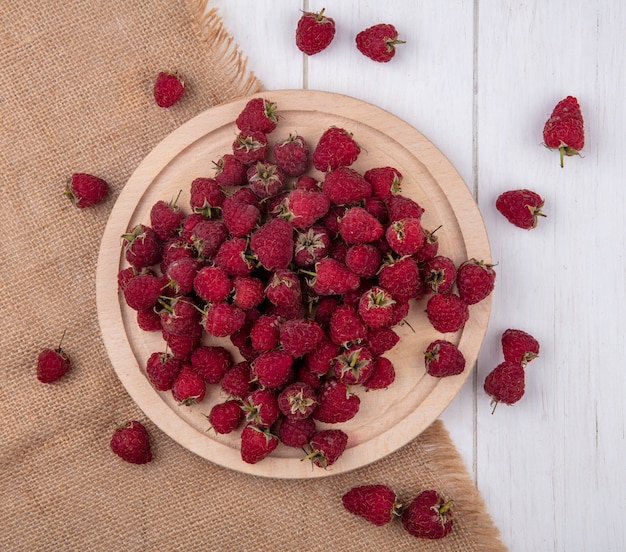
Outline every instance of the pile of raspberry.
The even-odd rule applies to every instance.
[[[251,99],[235,120],[237,130],[232,149],[217,159],[213,176],[195,178],[190,185],[189,213],[182,209],[177,199],[159,201],[151,207],[149,224],[139,224],[123,236],[123,254],[129,266],[118,273],[118,285],[128,307],[135,310],[140,329],[163,334],[164,347],[146,359],[145,374],[153,386],[186,406],[203,402],[208,385],[220,386],[226,399],[212,407],[207,416],[213,430],[223,435],[241,429],[241,460],[254,465],[280,445],[304,449],[315,465],[326,468],[334,463],[347,447],[348,435],[336,425],[354,418],[360,407],[359,391],[388,388],[395,380],[394,364],[384,355],[400,341],[394,329],[408,314],[411,302],[430,295],[425,309],[433,328],[444,333],[460,330],[469,317],[468,305],[480,301],[490,293],[495,275],[490,265],[471,259],[457,267],[449,258],[439,255],[436,231],[422,227],[423,207],[401,192],[402,174],[394,167],[373,167],[362,174],[351,167],[362,150],[349,131],[334,126],[325,129],[314,148],[297,133],[273,142],[268,138],[280,122],[276,104],[264,98]],[[442,339],[435,342],[423,354],[428,373],[437,377],[459,374],[465,362],[455,345]],[[324,176],[320,181],[312,176],[311,166]],[[224,347],[221,338],[229,338],[233,348]]]

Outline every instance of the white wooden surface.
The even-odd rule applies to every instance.
[[[476,197],[485,220],[498,273],[493,312],[474,375],[442,416],[506,543],[513,551],[626,551],[626,479],[623,474],[626,451],[624,399],[626,395],[625,214],[624,156],[626,141],[624,97],[626,73],[623,34],[626,23],[626,4],[619,1],[545,0],[432,0],[342,1],[212,0],[249,61],[249,65],[268,89],[307,88],[347,94],[372,103],[399,116],[426,135],[453,162]],[[493,415],[482,385],[485,375],[501,361],[499,337],[508,326],[530,331],[542,344],[541,357],[527,367],[527,393],[514,407],[500,406]],[[583,158],[567,158],[564,170],[559,167],[558,155],[542,147],[542,126],[556,102],[568,95],[578,96],[585,117],[587,141]],[[502,190],[528,186],[545,197],[547,217],[531,232],[513,227],[495,211],[494,200]],[[294,30],[300,11],[322,9],[337,22],[337,36],[328,50],[305,60],[294,45]],[[378,22],[394,23],[406,42],[389,64],[377,64],[362,56],[354,46],[355,33]]]

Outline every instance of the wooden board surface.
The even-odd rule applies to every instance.
[[[349,434],[348,450],[330,470],[313,469],[309,462],[301,462],[302,452],[281,445],[271,456],[255,465],[246,464],[239,457],[238,433],[224,436],[209,432],[206,417],[212,405],[226,398],[218,386],[209,386],[206,400],[195,406],[180,406],[166,393],[156,392],[145,376],[145,362],[152,352],[164,350],[164,343],[160,336],[143,332],[136,327],[135,315],[118,296],[116,278],[118,271],[126,266],[121,254],[121,235],[138,223],[149,223],[150,207],[160,199],[170,200],[182,191],[179,205],[188,209],[189,187],[193,178],[213,175],[212,162],[229,151],[236,133],[234,120],[246,102],[245,98],[205,111],[173,132],[146,157],[129,180],[116,202],[102,240],[97,273],[97,303],[102,334],[113,366],[132,398],[160,428],[183,446],[209,460],[232,469],[263,476],[285,478],[323,477],[353,469],[384,457],[412,439],[437,418],[462,387],[476,359],[485,334],[491,307],[491,298],[470,307],[470,320],[460,332],[442,335],[457,344],[466,357],[468,369],[458,376],[438,380],[425,374],[422,354],[429,342],[442,336],[431,327],[425,316],[425,300],[414,301],[406,324],[396,327],[402,341],[386,355],[395,364],[397,380],[388,390],[358,393],[362,401],[360,412],[353,420],[339,426]],[[281,118],[278,127],[270,136],[270,141],[280,140],[296,130],[313,145],[328,126],[340,126],[353,133],[363,152],[353,167],[362,172],[376,166],[393,165],[404,174],[402,193],[413,198],[425,208],[423,223],[427,229],[439,226],[440,252],[458,263],[470,257],[490,261],[489,243],[480,213],[465,183],[443,154],[417,130],[388,112],[348,96],[310,91],[285,90],[264,92],[263,96],[277,103]],[[232,348],[229,341],[211,338],[206,342]]]

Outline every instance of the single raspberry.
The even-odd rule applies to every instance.
[[[367,57],[377,62],[389,62],[395,55],[396,46],[406,42],[398,39],[398,32],[393,25],[381,23],[370,27],[360,32],[356,36],[356,45],[358,50]]]
[[[305,365],[315,374],[319,376],[325,375],[331,367],[333,361],[340,352],[340,347],[329,339],[325,333],[316,347],[305,355]]]
[[[252,377],[250,373],[250,363],[246,361],[241,361],[236,364],[229,370],[225,373],[220,383],[222,390],[230,396],[236,398],[242,399],[254,390],[254,386],[250,381]]]
[[[274,389],[281,387],[287,383],[293,375],[293,357],[287,352],[280,350],[271,351],[262,353],[251,363],[251,374],[258,384],[265,388]]]
[[[313,265],[318,261],[327,256],[331,242],[331,238],[327,230],[323,226],[315,225],[306,230],[296,232],[294,247],[294,263],[300,267],[305,267]]]
[[[302,448],[307,445],[317,430],[315,422],[311,417],[302,419],[298,419],[283,417],[278,427],[278,436],[281,442],[286,446],[297,448]]]
[[[292,261],[294,249],[294,234],[293,226],[285,220],[277,218],[265,222],[261,227],[254,231],[250,239],[250,248],[252,252],[257,258],[260,264],[268,270],[272,271],[278,269],[286,269]]]
[[[345,259],[345,263],[348,269],[363,278],[373,278],[381,267],[382,259],[382,253],[375,245],[369,244],[355,244],[347,249]]]
[[[201,312],[196,305],[191,297],[184,296],[178,296],[168,299],[161,299],[160,302],[163,308],[161,312],[161,322],[163,330],[170,334],[184,336],[200,336],[202,331],[201,325]]]
[[[540,349],[540,344],[533,336],[522,330],[516,329],[506,329],[501,336],[501,341],[504,358],[507,361],[525,365],[538,357]]]
[[[400,339],[397,333],[390,327],[380,327],[378,328],[368,328],[366,338],[364,341],[372,353],[375,357],[379,356],[393,349]]]
[[[387,241],[392,250],[399,255],[413,255],[419,251],[423,246],[425,242],[426,236],[419,219],[411,217],[407,218],[396,220],[389,225],[386,230],[385,235]]]
[[[207,384],[218,384],[226,373],[231,369],[234,363],[232,355],[230,351],[224,347],[215,345],[202,345],[194,350],[190,357],[190,361],[193,368],[204,380]]]
[[[360,406],[360,400],[359,396],[349,391],[349,386],[333,377],[330,377],[323,382],[317,391],[318,404],[312,415],[314,419],[324,423],[342,423],[351,419],[358,413]]]
[[[323,380],[320,376],[311,371],[309,367],[304,364],[298,364],[295,369],[294,380],[299,381],[306,383],[313,389],[317,392],[321,386]]]
[[[200,214],[207,218],[212,218],[219,210],[225,198],[225,194],[220,185],[214,178],[202,177],[198,177],[193,180],[190,187],[190,206],[193,212]]]
[[[312,161],[315,168],[322,172],[327,172],[332,171],[340,167],[347,167],[353,164],[359,156],[361,150],[360,147],[354,139],[352,134],[343,128],[335,127],[330,127],[323,132],[312,154]],[[371,192],[371,187],[368,182],[368,186]]]
[[[240,450],[240,454],[243,461],[249,464],[256,464],[274,451],[279,443],[278,437],[272,434],[266,429],[260,428],[251,424],[247,424],[241,432]]]
[[[282,192],[285,186],[285,174],[277,165],[267,161],[258,161],[247,169],[247,180],[251,190],[262,200],[277,196]]]
[[[150,309],[156,305],[158,300],[162,293],[163,283],[161,279],[150,273],[142,273],[135,276],[128,281],[123,289],[123,295],[126,303],[130,308],[138,311]]]
[[[360,516],[376,526],[384,526],[397,516],[401,516],[401,504],[398,500],[395,493],[389,486],[381,484],[375,484],[373,485],[365,485],[352,488],[342,496],[342,501],[344,508],[353,514]]]
[[[165,241],[178,235],[179,231],[184,215],[177,203],[180,192],[177,197],[168,202],[160,200],[153,204],[150,211],[150,225],[156,233],[160,240]]]
[[[228,238],[228,230],[223,222],[218,220],[202,220],[195,225],[191,233],[190,241],[195,249],[200,260],[208,260],[214,257],[222,244]]]
[[[310,416],[317,405],[317,399],[315,391],[307,384],[303,382],[296,382],[289,385],[278,394],[278,405],[283,415],[291,419],[304,419]]]
[[[292,271],[287,269],[277,269],[270,277],[266,289],[266,296],[269,301],[278,307],[288,308],[302,303],[302,292],[300,280],[296,274]]]
[[[543,136],[546,147],[553,149],[559,149],[561,167],[564,167],[564,156],[568,156],[579,155],[579,151],[583,149],[585,142],[583,116],[578,102],[575,97],[569,96],[557,103],[551,115],[545,124],[543,131]]]
[[[262,314],[253,324],[250,331],[250,336],[252,345],[258,352],[268,352],[279,346],[280,325],[278,316],[274,315]]]
[[[37,360],[36,375],[38,380],[43,383],[52,383],[58,380],[66,374],[71,367],[71,361],[69,357],[63,350],[61,346],[65,333],[65,331],[56,349],[46,348],[39,353]]]
[[[146,364],[146,372],[148,379],[157,390],[164,391],[169,391],[174,381],[177,377],[182,367],[181,361],[168,352],[154,352],[149,357]]]
[[[362,175],[355,170],[349,167],[342,166],[328,172],[323,180],[322,189],[325,194],[329,197],[331,204],[338,205],[343,205],[356,203],[371,197],[372,193],[371,184],[364,179]]]
[[[417,261],[415,262],[421,263],[429,260],[438,255],[439,245],[438,237],[435,233],[442,227],[440,226],[431,231],[425,229],[425,239],[424,244],[420,250],[412,257]]]
[[[185,216],[182,222],[180,231],[178,236],[188,245],[193,247],[192,234],[195,226],[206,219],[202,214],[198,213],[192,213],[186,216]],[[194,255],[195,257],[195,250]]]
[[[448,293],[452,288],[456,280],[456,267],[454,262],[448,257],[441,255],[436,255],[423,263],[422,272],[425,288],[430,290],[435,293]]]
[[[350,244],[367,243],[372,242],[380,238],[385,232],[382,225],[376,218],[361,207],[350,207],[339,221],[339,233],[346,243]]]
[[[416,201],[411,198],[400,194],[395,194],[387,200],[387,207],[389,215],[389,222],[392,223],[396,221],[408,218],[415,218],[420,220],[424,210]]]
[[[185,84],[179,73],[167,71],[163,71],[158,74],[153,87],[153,94],[155,102],[159,107],[168,108],[177,103],[183,97],[185,90]]]
[[[124,252],[125,258],[129,264],[138,270],[152,266],[160,262],[162,255],[162,243],[154,230],[150,227],[142,224],[138,224],[129,232],[123,235],[124,245]]]
[[[232,154],[223,154],[214,164],[215,170],[214,179],[222,187],[240,186],[247,183],[247,167]]]
[[[304,12],[298,21],[296,29],[295,41],[298,49],[307,55],[313,55],[322,51],[328,47],[334,38],[335,32],[335,23],[333,19],[324,15],[325,8],[318,12]]]
[[[483,300],[493,291],[495,283],[496,275],[492,265],[481,260],[471,259],[461,263],[457,269],[457,276],[456,280],[458,292],[461,299],[468,305],[475,304]]]
[[[303,356],[317,347],[324,335],[323,330],[315,320],[304,319],[296,319],[288,320],[282,323],[279,331],[281,348],[293,358],[298,358]]]
[[[339,429],[327,429],[318,431],[314,434],[309,443],[310,452],[305,457],[311,460],[313,464],[321,468],[326,469],[336,462],[346,449],[348,441],[348,435],[343,431]]]
[[[236,137],[232,145],[233,154],[242,164],[249,165],[264,160],[268,151],[268,141],[267,137],[263,132],[257,131],[242,131]]]
[[[333,361],[332,370],[335,377],[340,381],[347,385],[352,385],[361,384],[367,381],[373,370],[374,366],[372,353],[364,345],[351,345],[343,350]]]
[[[389,166],[378,167],[367,170],[364,174],[364,178],[371,184],[373,195],[377,198],[385,200],[401,192],[401,185],[403,177],[399,170]]]
[[[194,289],[194,282],[201,265],[195,258],[189,257],[183,257],[170,263],[166,268],[165,275],[169,282],[167,284],[173,291],[176,295],[189,295]]]
[[[204,400],[206,393],[206,384],[204,379],[188,364],[183,364],[178,375],[172,384],[171,390],[173,398],[181,405],[191,405],[199,403]]]
[[[388,291],[378,286],[373,286],[360,297],[358,304],[358,313],[368,327],[380,327],[388,324],[393,314],[393,306],[396,302]]]
[[[277,105],[266,99],[257,97],[249,100],[237,117],[235,122],[240,131],[259,131],[268,134],[274,130],[278,122]]]
[[[310,175],[302,175],[295,181],[294,189],[303,189],[309,191],[321,191],[321,182],[317,180],[317,179]]]
[[[272,152],[277,165],[287,176],[298,177],[304,174],[308,168],[309,164],[309,156],[310,152],[309,145],[303,137],[297,134],[290,134],[287,139],[276,142],[272,148]]]
[[[116,429],[110,441],[110,448],[115,454],[127,462],[137,464],[144,464],[150,462],[152,458],[149,435],[144,425],[137,421],[129,421],[123,426]]]
[[[328,334],[331,340],[337,345],[345,347],[362,342],[367,337],[367,327],[355,308],[344,304],[337,307],[331,317],[330,321]]]
[[[232,288],[232,282],[226,271],[219,267],[207,265],[202,267],[197,273],[194,279],[193,288],[198,297],[209,303],[217,303],[225,300],[230,295]]]
[[[244,325],[246,316],[244,311],[238,307],[225,301],[208,305],[202,317],[202,325],[208,334],[217,337],[226,337],[234,333]]]
[[[224,199],[222,206],[222,221],[231,235],[237,237],[247,237],[259,223],[261,218],[261,214],[258,208],[254,205],[237,200],[234,195]]]
[[[160,315],[153,309],[148,309],[146,310],[137,311],[136,318],[137,324],[140,329],[147,332],[152,332],[161,331],[162,327]]]
[[[484,383],[484,390],[492,399],[493,411],[500,402],[509,405],[515,404],[523,397],[525,389],[525,373],[522,365],[514,362],[505,361],[501,363],[486,376]]]
[[[547,216],[541,211],[544,205],[544,200],[538,193],[523,188],[518,190],[510,190],[503,193],[496,199],[496,208],[509,222],[520,228],[528,230],[535,228],[538,222],[538,218]]]
[[[462,353],[455,344],[446,340],[435,340],[429,344],[424,354],[426,370],[429,375],[436,377],[444,377],[457,375],[463,372],[465,367],[465,359]]]
[[[212,429],[219,434],[227,434],[233,432],[240,424],[244,417],[239,401],[231,399],[220,403],[215,404],[211,409],[207,417]]]
[[[242,309],[247,311],[256,307],[262,303],[265,298],[265,284],[261,279],[253,276],[236,276],[232,281],[232,292],[233,290],[232,300],[234,305]]]
[[[404,303],[411,299],[419,297],[423,291],[423,283],[417,263],[410,257],[402,257],[398,259],[391,257],[384,262],[384,263],[378,274],[378,280],[379,286],[390,292],[397,303]]]
[[[260,427],[269,427],[277,421],[281,415],[277,400],[277,396],[275,392],[271,390],[262,388],[253,391],[244,398],[242,403],[242,407],[248,422]]]
[[[327,213],[330,207],[330,200],[327,195],[318,190],[307,190],[300,188],[296,188],[288,193],[280,205],[280,209],[279,216],[287,220],[296,228],[302,230],[307,230]]]
[[[70,199],[77,208],[84,208],[94,206],[100,203],[107,197],[109,190],[109,184],[104,180],[91,174],[83,173],[74,173],[67,179],[64,195]]]
[[[462,328],[469,318],[469,311],[468,306],[458,295],[451,293],[445,294],[435,294],[428,300],[426,309],[428,319],[434,328],[441,333],[446,333],[455,332]]]
[[[255,266],[251,259],[248,249],[248,240],[243,237],[226,239],[220,246],[214,257],[214,264],[223,270],[230,276],[247,276],[254,270]]]
[[[451,532],[453,525],[453,521],[452,500],[446,501],[436,490],[427,490],[422,492],[416,497],[411,502],[402,514],[402,519],[403,527],[414,537],[427,539],[439,539],[444,537]]]
[[[175,358],[184,361],[188,359],[193,351],[200,345],[201,336],[197,334],[193,335],[180,335],[170,334],[166,331],[163,331],[162,334],[169,350]]]
[[[386,389],[395,381],[395,368],[392,362],[384,356],[377,356],[373,362],[373,368],[370,375],[364,383],[365,390]]]
[[[326,257],[315,264],[315,272],[301,271],[305,274],[309,274],[314,277],[310,281],[310,285],[315,292],[320,295],[340,295],[359,288],[360,282],[360,278],[340,262],[330,257]]]

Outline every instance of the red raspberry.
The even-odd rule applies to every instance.
[[[62,350],[61,345],[65,332],[64,333],[61,341],[56,349],[46,348],[39,353],[37,361],[36,375],[38,380],[43,383],[52,383],[58,380],[68,372],[71,366],[71,362],[69,356]]]
[[[404,303],[411,299],[419,297],[423,290],[423,284],[417,263],[410,257],[402,257],[399,259],[391,259],[385,262],[378,274],[378,282],[380,286],[390,292],[397,303]]]
[[[278,269],[287,269],[293,258],[294,246],[293,226],[290,223],[282,219],[271,219],[254,231],[250,239],[250,248],[252,252],[257,258],[260,264],[268,270],[272,271]]]
[[[296,134],[290,134],[288,138],[275,143],[272,149],[272,152],[277,165],[287,176],[298,177],[305,173],[309,164],[309,146],[304,138]]]
[[[569,156],[578,155],[580,150],[583,149],[585,141],[583,116],[578,102],[575,97],[569,96],[557,103],[551,115],[545,124],[543,132],[544,144],[551,149],[559,149],[560,157],[560,166],[564,167],[564,156]]]
[[[245,132],[241,131],[237,136],[232,145],[233,154],[242,164],[249,165],[264,160],[268,151],[268,142],[267,137],[263,132],[257,131],[249,131]]]
[[[395,55],[396,46],[406,42],[398,39],[398,32],[393,25],[381,23],[370,27],[360,32],[356,36],[356,45],[358,50],[367,57],[377,62],[389,62]]]
[[[392,250],[399,255],[413,255],[422,248],[425,242],[426,236],[419,219],[410,217],[393,221],[387,228],[385,235],[387,241]]]
[[[317,405],[317,398],[314,390],[307,384],[303,382],[296,382],[287,386],[278,396],[278,405],[283,415],[291,419],[297,420],[307,418],[310,416]]]
[[[544,205],[544,200],[538,193],[525,189],[507,191],[501,194],[496,201],[496,209],[510,222],[520,228],[529,230],[536,227],[540,216],[544,217],[546,216],[541,210]]]
[[[206,395],[206,384],[203,378],[188,364],[184,364],[175,380],[173,381],[171,389],[172,395],[175,400],[182,405],[191,405],[202,402]]]
[[[239,401],[231,399],[214,405],[211,409],[207,417],[213,429],[219,434],[227,434],[237,429],[243,419],[244,415],[240,405]]]
[[[258,208],[254,205],[237,200],[234,195],[225,199],[222,204],[222,221],[231,235],[237,237],[247,237],[257,225],[261,218],[261,214]]]
[[[361,149],[354,139],[352,134],[342,128],[335,127],[331,127],[323,132],[313,152],[312,159],[313,164],[316,169],[322,172],[327,172],[332,171],[340,167],[347,167],[354,163],[360,154]],[[368,186],[371,193],[371,187],[368,182]]]
[[[279,343],[280,327],[279,318],[275,315],[263,314],[253,324],[250,331],[250,336],[252,345],[258,352],[268,352],[276,348]]]
[[[153,87],[153,95],[156,103],[159,107],[168,108],[176,104],[182,97],[185,91],[185,83],[179,74],[175,72],[163,71],[158,74]]]
[[[329,233],[323,226],[315,225],[304,231],[298,231],[296,234],[294,248],[294,261],[297,266],[304,267],[313,265],[318,261],[325,257],[329,251],[331,240]]]
[[[172,354],[165,352],[154,352],[149,356],[146,366],[146,373],[149,380],[156,389],[162,391],[169,391],[174,381],[177,377],[182,367],[180,360],[175,358]]]
[[[201,265],[195,258],[189,257],[183,257],[170,263],[165,270],[165,276],[169,281],[167,285],[171,288],[176,295],[188,295],[194,290],[194,282]]]
[[[514,404],[520,400],[524,394],[525,388],[525,373],[522,365],[514,362],[504,361],[488,374],[484,382],[484,390],[491,397],[494,408],[501,402],[508,405]]]
[[[280,326],[280,342],[281,348],[293,358],[298,358],[303,356],[317,347],[325,333],[316,321],[305,319],[293,319],[283,322]]]
[[[371,244],[356,244],[347,249],[345,259],[345,263],[348,269],[363,278],[371,278],[376,275],[381,266],[382,256],[381,250]]]
[[[247,422],[251,423],[259,427],[269,427],[277,421],[281,414],[278,404],[276,393],[268,389],[257,389],[248,394],[243,400],[242,405],[246,418]]]
[[[400,516],[401,505],[397,498],[395,493],[390,487],[380,484],[375,485],[365,485],[352,488],[342,496],[342,503],[346,510],[365,519],[376,526],[382,526],[387,524],[396,516]]]
[[[232,283],[230,277],[222,268],[214,266],[203,266],[197,273],[194,280],[193,285],[194,290],[200,298],[209,303],[217,303],[225,300],[230,295],[232,288]]]
[[[364,383],[365,390],[386,389],[395,381],[395,369],[393,363],[385,357],[381,356],[375,358],[373,362],[374,366],[370,375]]]
[[[335,357],[340,353],[340,347],[334,343],[324,334],[316,347],[305,355],[305,364],[313,373],[319,376],[325,375],[329,370]]]
[[[507,361],[525,365],[529,362],[538,357],[540,349],[538,341],[531,335],[519,329],[508,329],[501,335],[501,341],[504,358]]]
[[[268,134],[274,130],[278,122],[277,105],[270,101],[263,98],[252,98],[244,107],[237,117],[235,122],[240,131],[259,131]]]
[[[293,357],[287,352],[280,350],[271,351],[262,353],[251,363],[251,373],[253,377],[263,388],[274,389],[281,387],[287,383],[293,375]]]
[[[200,260],[208,260],[214,257],[221,246],[228,237],[228,230],[222,221],[214,220],[202,220],[193,227],[190,238],[192,244],[195,249]]]
[[[331,340],[337,345],[344,347],[359,343],[367,337],[367,327],[355,308],[345,304],[337,307],[331,317],[328,333]]]
[[[157,201],[151,208],[150,213],[150,224],[160,240],[165,241],[178,235],[178,234],[184,215],[177,203],[178,197],[168,202],[161,200]]]
[[[94,206],[100,203],[107,197],[109,189],[108,183],[104,180],[98,177],[85,173],[74,173],[68,179],[66,185],[65,196],[69,198],[76,207],[83,208]]]
[[[273,304],[280,308],[289,308],[302,303],[302,292],[300,280],[296,274],[290,270],[286,269],[278,269],[270,276],[266,289],[266,298]]]
[[[389,214],[389,222],[392,223],[396,221],[408,218],[412,218],[421,219],[424,210],[415,200],[397,193],[387,200],[387,206]]]
[[[222,187],[240,186],[247,183],[247,167],[232,154],[224,154],[214,163],[215,169],[214,179]]]
[[[455,344],[446,340],[435,340],[429,344],[424,354],[426,370],[429,375],[436,377],[444,377],[457,375],[463,372],[465,367],[465,358],[461,352]]]
[[[208,305],[202,320],[202,324],[207,333],[216,337],[226,337],[234,333],[244,325],[246,316],[244,311],[238,307],[225,301]]]
[[[193,180],[190,187],[190,205],[193,212],[203,215],[204,217],[211,218],[221,206],[225,198],[225,195],[220,185],[214,178],[198,177]]]
[[[359,345],[352,345],[343,350],[343,352],[334,359],[332,367],[333,373],[336,378],[347,385],[353,385],[365,383],[371,374],[374,367],[372,354],[365,346]]]
[[[261,199],[267,200],[269,198],[279,195],[283,190],[285,186],[285,175],[282,170],[275,164],[265,161],[258,161],[257,163],[249,167],[247,171],[247,180],[252,191]]]
[[[456,332],[463,327],[465,323],[469,318],[469,310],[467,305],[458,295],[451,293],[445,294],[435,294],[427,301],[427,316],[429,321],[436,330],[442,333]]]
[[[438,237],[436,233],[441,227],[441,226],[431,231],[425,230],[425,239],[424,244],[420,250],[413,256],[418,263],[430,260],[434,257],[437,256],[439,247]]]
[[[172,355],[176,358],[183,361],[187,360],[195,348],[199,346],[201,340],[201,336],[197,334],[188,336],[182,335],[176,335],[163,331],[163,337]]]
[[[375,357],[379,356],[392,349],[399,341],[399,335],[390,327],[380,327],[378,328],[368,328],[365,343]]]
[[[339,429],[328,429],[316,432],[311,439],[309,446],[311,450],[307,456],[316,466],[326,469],[336,462],[346,449],[348,441],[348,435],[343,431]]]
[[[162,243],[153,229],[142,224],[138,224],[133,228],[131,232],[124,234],[122,237],[125,243],[124,248],[124,255],[129,264],[139,271],[144,268],[152,266],[160,262],[162,255]]]
[[[469,305],[478,303],[490,295],[493,290],[495,282],[496,274],[493,269],[493,265],[473,259],[464,262],[458,267],[456,280],[458,292],[461,299]]]
[[[278,438],[267,430],[249,424],[244,427],[241,434],[240,451],[242,460],[247,463],[252,464],[256,464],[274,451],[279,443]]]
[[[403,527],[412,535],[418,538],[429,539],[439,539],[444,537],[451,532],[453,525],[452,501],[446,501],[440,494],[433,490],[426,490],[419,494],[408,506],[404,511],[402,515],[402,519]]]
[[[248,361],[243,361],[236,364],[229,370],[225,373],[220,383],[222,390],[230,396],[237,398],[243,398],[253,391],[254,387],[250,382],[251,378],[250,369],[250,365]]]
[[[159,298],[162,294],[163,283],[161,279],[149,273],[142,273],[135,276],[128,281],[123,289],[123,293],[126,304],[132,309],[139,311],[150,309],[156,305]]]
[[[144,464],[151,461],[152,456],[148,433],[144,425],[137,421],[129,421],[123,426],[116,429],[110,441],[110,448],[115,454],[127,462],[137,464]]]
[[[251,259],[248,250],[248,241],[245,237],[234,238],[226,239],[220,246],[214,258],[214,264],[225,271],[230,276],[247,276],[254,270],[255,266]]]
[[[234,305],[242,309],[247,311],[260,305],[265,298],[265,285],[263,281],[256,277],[250,276],[236,276],[232,281],[232,288],[233,292],[232,299]]]
[[[357,413],[360,407],[360,399],[357,395],[350,392],[348,387],[345,383],[338,381],[335,377],[330,377],[324,381],[318,390],[318,404],[312,415],[314,419],[324,423],[340,423],[345,422],[353,418]]]
[[[435,293],[446,293],[451,290],[456,280],[456,267],[454,263],[449,257],[438,255],[424,262],[422,271],[425,287]]]
[[[149,309],[145,310],[137,311],[136,319],[138,327],[142,330],[148,332],[153,332],[162,330],[160,315],[153,309]]]
[[[317,294],[322,295],[340,295],[354,290],[358,288],[360,284],[360,278],[346,267],[345,265],[334,259],[327,257],[315,263],[315,273],[310,285]]]
[[[162,302],[164,308],[161,312],[161,323],[164,331],[174,335],[187,336],[200,336],[202,331],[200,324],[202,316],[196,305],[192,299],[186,296],[178,296]]]
[[[324,8],[319,12],[305,12],[298,21],[296,30],[295,41],[299,50],[308,55],[313,55],[322,51],[328,47],[334,38],[335,32],[335,23],[333,19],[324,15]]]
[[[278,428],[278,436],[281,442],[286,446],[297,448],[302,448],[307,445],[317,430],[315,422],[311,417],[300,419],[295,419],[283,417]]]
[[[388,324],[393,314],[393,307],[395,301],[389,292],[379,286],[374,286],[361,296],[358,305],[358,313],[368,327],[380,327]]]
[[[367,170],[364,174],[364,178],[371,184],[373,195],[378,198],[386,200],[396,194],[400,193],[403,176],[397,169],[389,166],[378,167]]]
[[[330,201],[327,195],[318,190],[313,191],[300,188],[296,188],[287,194],[282,203],[280,216],[286,219],[296,228],[302,230],[307,230],[327,213],[330,207]]]
[[[325,194],[329,197],[331,204],[342,205],[356,203],[371,197],[372,193],[371,184],[364,179],[362,175],[355,170],[349,167],[342,166],[328,172],[323,180],[322,189]]]
[[[367,243],[372,242],[380,238],[385,232],[381,224],[376,218],[361,207],[350,207],[339,221],[339,233],[346,243],[350,244]]]

